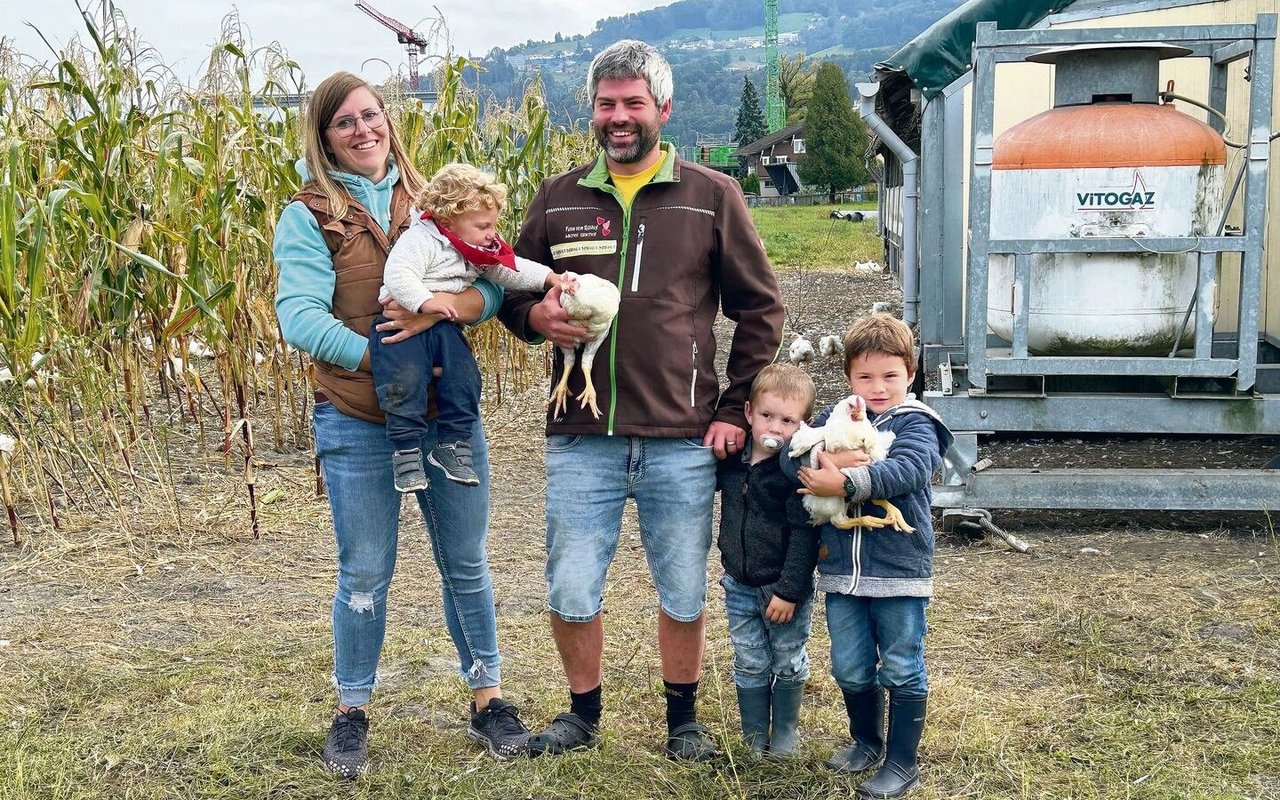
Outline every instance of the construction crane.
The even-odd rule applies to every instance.
[[[786,126],[786,112],[785,103],[781,93],[778,45],[778,0],[764,0],[764,37],[766,64],[765,97],[765,114],[768,131],[773,133]]]
[[[366,3],[358,0],[353,5],[387,28],[396,33],[398,42],[407,47],[410,91],[416,93],[419,89],[419,78],[418,67],[420,54],[429,44],[427,39],[399,21],[385,15]]]

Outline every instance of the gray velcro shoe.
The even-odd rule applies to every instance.
[[[423,464],[421,450],[416,448],[411,450],[397,450],[393,456],[393,471],[396,490],[402,493],[410,493],[427,489],[429,485]]]
[[[469,486],[478,486],[480,482],[479,478],[473,467],[472,460],[472,450],[469,442],[438,443],[430,452],[427,457],[428,462],[441,470],[450,481]]]

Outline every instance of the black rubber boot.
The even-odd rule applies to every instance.
[[[804,689],[804,681],[785,681],[779,680],[774,683],[771,700],[772,728],[769,744],[770,755],[784,758],[794,756],[799,752],[799,741],[797,731]]]
[[[926,716],[927,697],[923,696],[905,697],[891,693],[889,703],[889,721],[885,762],[873,777],[856,788],[858,796],[878,800],[901,797],[917,786],[919,779],[917,754]]]
[[[744,738],[751,750],[756,753],[764,753],[769,745],[770,710],[771,688],[767,686],[750,688],[736,687]]]
[[[866,691],[855,693],[846,691],[842,692],[849,720],[849,731],[853,741],[849,746],[837,752],[827,763],[828,767],[839,772],[854,773],[865,771],[878,765],[884,757],[884,722],[885,714],[884,693],[878,686]]]

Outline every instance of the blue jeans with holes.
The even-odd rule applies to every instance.
[[[713,450],[692,439],[559,434],[547,437],[546,452],[547,486],[546,494],[548,603],[550,610],[566,622],[587,622],[601,613],[606,573],[618,546],[624,505],[629,496],[635,500],[642,541],[662,612],[677,622],[693,622],[701,616],[706,602],[707,559],[711,543],[716,461]]]
[[[920,597],[900,597],[876,598],[826,593],[826,614],[831,643],[832,676],[842,690],[855,693],[866,691],[878,685],[902,696],[924,696],[929,689],[924,654],[924,640],[927,630],[925,611],[929,599]]]
[[[742,688],[770,687],[774,680],[800,682],[807,680],[810,672],[806,645],[810,635],[813,595],[796,606],[792,621],[780,624],[769,621],[763,616],[773,595],[768,588],[747,586],[724,574],[720,580],[724,591],[729,630],[734,649],[734,684]]]
[[[398,450],[414,449],[429,427],[424,419],[427,408],[428,387],[434,385],[434,398],[438,414],[434,420],[436,440],[447,443],[467,441],[478,423],[481,391],[481,377],[476,361],[460,325],[444,321],[403,341],[387,345],[381,340],[400,331],[379,331],[376,327],[387,319],[379,316],[372,325],[370,339],[370,359],[380,406],[387,418],[386,435]],[[440,376],[432,376],[434,366],[441,369]]]
[[[376,682],[378,662],[385,632],[387,591],[395,566],[398,543],[398,522],[402,495],[395,489],[391,463],[392,448],[384,426],[350,417],[327,402],[316,405],[314,419],[317,453],[321,461],[335,530],[339,572],[333,607],[336,680],[341,704],[358,707],[368,702]],[[494,599],[486,552],[489,509],[487,446],[481,425],[476,424],[471,437],[475,469],[481,480],[479,487],[466,487],[449,480],[435,467],[427,465],[430,488],[416,494],[426,525],[441,583],[445,624],[460,658],[460,673],[471,690],[500,685],[500,667]],[[436,428],[433,421],[421,440],[424,451],[436,444]]]

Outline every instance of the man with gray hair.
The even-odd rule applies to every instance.
[[[522,256],[581,274],[591,273],[616,284],[622,293],[619,311],[591,371],[602,413],[598,419],[589,408],[548,409],[546,456],[547,580],[551,626],[569,684],[570,709],[528,740],[531,755],[555,754],[596,744],[602,707],[603,599],[606,572],[617,549],[625,500],[634,499],[650,574],[659,596],[658,638],[667,707],[666,755],[677,760],[705,760],[719,753],[707,729],[696,721],[695,703],[704,647],[704,613],[717,459],[743,457],[747,424],[743,409],[754,375],[775,358],[784,314],[775,278],[735,180],[682,159],[659,136],[672,111],[672,70],[661,54],[647,43],[623,39],[600,52],[591,63],[588,81],[594,135],[602,151],[595,161],[544,180],[529,208],[514,249]],[[511,294],[504,303],[500,318],[519,337],[573,348],[587,336],[561,308],[559,288],[544,295]],[[737,324],[729,350],[724,391],[715,370],[714,320],[720,311]],[[557,372],[565,367],[557,352]]]

